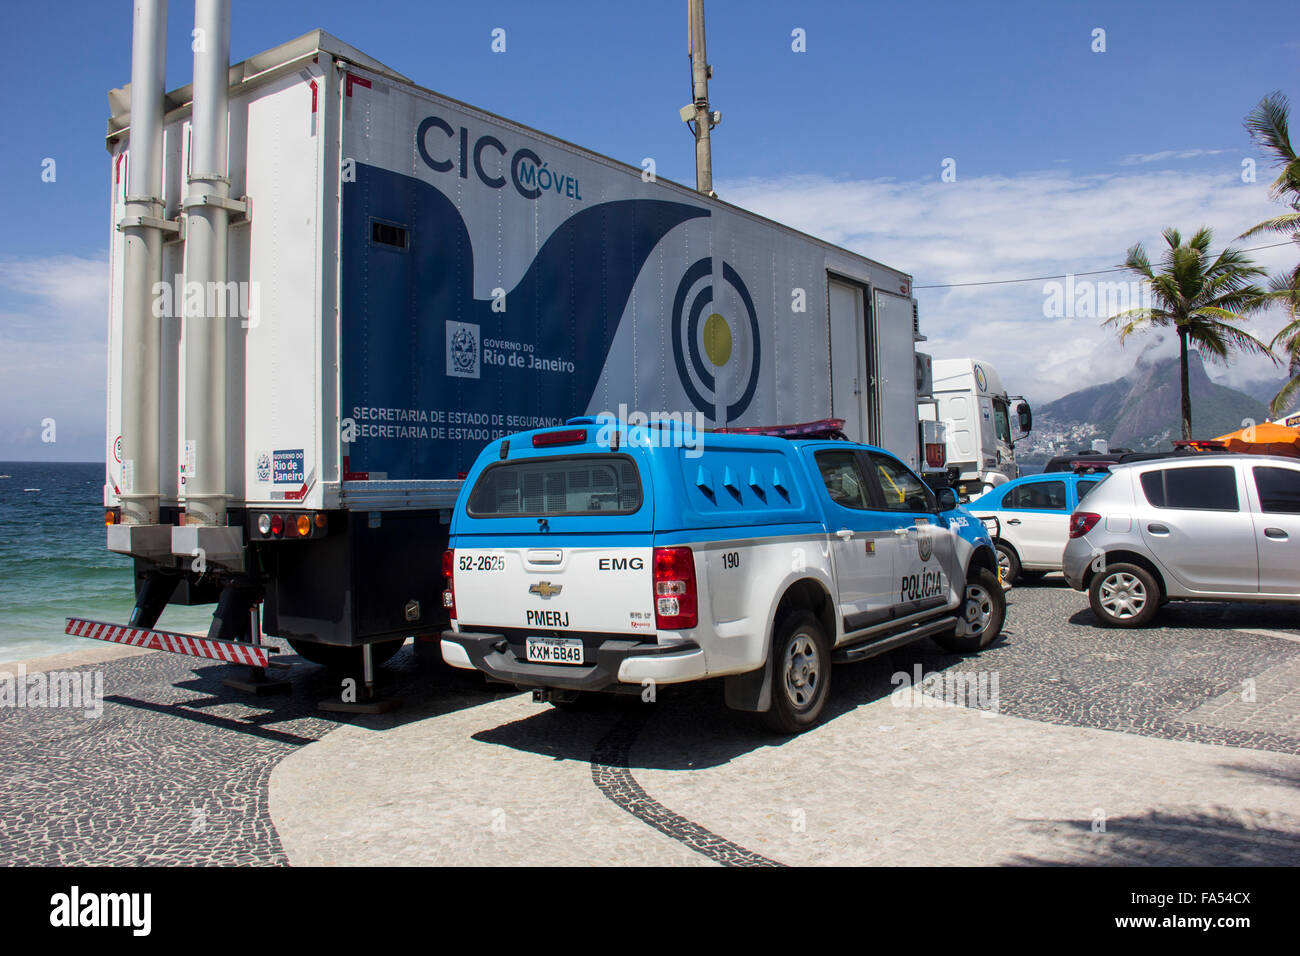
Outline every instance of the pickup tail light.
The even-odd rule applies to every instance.
[[[542,432],[532,436],[532,447],[548,447],[561,445],[586,444],[588,434],[586,430],[579,428],[558,431]]]
[[[454,569],[454,550],[449,549],[444,551],[442,558],[442,571],[445,582],[445,588],[443,592],[443,606],[448,612],[451,620],[455,620],[457,616],[455,603],[453,573]]]
[[[1082,537],[1091,531],[1101,518],[1099,514],[1088,512],[1076,512],[1070,516],[1069,537],[1073,539]]]
[[[696,577],[693,552],[687,547],[654,548],[652,561],[656,624],[658,630],[690,629],[696,627],[698,622]]]

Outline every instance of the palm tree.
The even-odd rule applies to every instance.
[[[1161,259],[1159,272],[1155,271],[1141,242],[1129,248],[1124,267],[1144,279],[1149,289],[1151,306],[1128,310],[1107,319],[1104,324],[1117,326],[1121,343],[1133,333],[1159,327],[1174,327],[1180,346],[1181,421],[1182,439],[1192,439],[1191,403],[1189,385],[1188,348],[1195,347],[1204,359],[1226,363],[1234,350],[1274,357],[1268,346],[1233,323],[1243,322],[1247,314],[1266,306],[1265,292],[1251,280],[1268,274],[1239,251],[1228,247],[1214,257],[1208,252],[1213,232],[1204,226],[1184,244],[1180,231],[1170,226],[1162,234],[1168,246]]]
[[[1300,245],[1300,160],[1291,144],[1288,125],[1289,102],[1281,92],[1275,92],[1265,97],[1246,117],[1245,125],[1255,145],[1273,157],[1275,165],[1282,166],[1279,176],[1270,186],[1270,196],[1289,206],[1291,211],[1262,222],[1243,233],[1240,239],[1264,233],[1282,234]],[[1281,346],[1290,357],[1289,368],[1290,379],[1273,399],[1269,411],[1275,416],[1283,412],[1300,389],[1300,260],[1292,270],[1272,277],[1265,297],[1271,301],[1281,301],[1291,318],[1270,343],[1274,347]]]

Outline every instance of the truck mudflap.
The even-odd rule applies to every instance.
[[[281,652],[278,647],[202,637],[174,632],[132,627],[70,617],[65,625],[65,633],[75,636],[210,659],[222,662],[261,668],[268,667],[269,655]]]

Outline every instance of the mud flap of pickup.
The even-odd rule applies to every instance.
[[[737,710],[756,712],[767,712],[771,707],[771,665],[765,665],[757,670],[724,678],[725,700],[727,707]]]

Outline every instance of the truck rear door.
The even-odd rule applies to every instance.
[[[518,639],[520,657],[540,662],[582,663],[581,644],[599,646],[599,635],[653,635],[655,627],[652,579],[652,501],[648,474],[631,455],[606,452],[521,457],[491,464],[478,475],[455,516],[453,566],[456,620],[462,630],[504,632]]]
[[[898,456],[913,469],[920,469],[917,427],[917,404],[914,317],[911,299],[877,289],[874,298],[875,302],[874,369],[876,413],[873,417],[874,432],[870,440]]]

